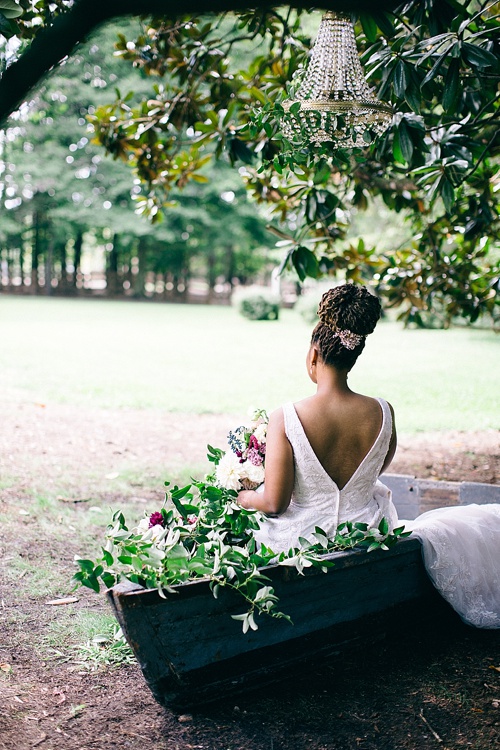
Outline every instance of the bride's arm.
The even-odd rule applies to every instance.
[[[392,433],[389,446],[388,452],[385,458],[384,463],[381,470],[381,474],[385,472],[391,463],[394,457],[396,451],[397,445],[397,436],[395,422],[395,417],[394,410],[391,404],[388,403],[391,412],[392,418]]]
[[[279,515],[286,510],[290,502],[293,488],[294,478],[293,451],[285,433],[283,410],[279,409],[271,414],[267,430],[264,491],[260,493],[250,490],[244,490],[238,493],[238,502],[242,507],[259,510],[269,515]]]

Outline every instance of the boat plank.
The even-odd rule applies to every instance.
[[[233,592],[222,590],[218,599],[214,598],[205,580],[179,586],[179,594],[166,600],[161,599],[156,591],[135,590],[119,586],[110,591],[110,597],[118,619],[137,657],[146,680],[158,700],[172,705],[177,699],[186,701],[196,685],[197,699],[220,693],[223,685],[243,685],[279,672],[279,668],[325,649],[336,648],[340,642],[359,637],[359,632],[370,632],[370,622],[380,614],[406,607],[411,610],[438,597],[423,569],[420,544],[416,539],[401,540],[393,550],[370,553],[348,552],[336,553],[336,567],[326,573],[317,570],[302,577],[294,570],[271,565],[267,570],[280,601],[280,608],[292,617],[294,624],[265,617],[259,617],[259,629],[242,634],[239,625],[229,615],[242,612],[241,598]]]

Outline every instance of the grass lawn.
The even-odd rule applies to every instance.
[[[151,738],[147,748],[196,746],[202,737],[213,737],[213,721],[194,718],[191,730],[153,704],[125,643],[116,637],[116,623],[104,597],[83,589],[73,590],[74,556],[93,557],[98,554],[112,509],[122,508],[131,524],[161,505],[164,477],[183,484],[206,470],[206,461],[197,468],[176,463],[177,444],[193,436],[189,418],[177,417],[187,430],[158,431],[152,410],[225,413],[223,417],[200,417],[196,422],[213,424],[245,412],[250,404],[271,408],[314,392],[303,366],[311,329],[292,311],[284,311],[278,323],[249,323],[231,309],[126,302],[0,297],[0,403],[10,420],[3,423],[0,459],[0,584],[4,606],[0,608],[0,663],[0,689],[11,695],[7,727],[16,748],[37,746],[46,739],[52,748],[71,738],[71,748],[123,745],[124,716],[133,738],[138,727]],[[437,331],[406,331],[396,324],[383,322],[373,336],[350,378],[355,389],[387,397],[396,407],[400,431],[498,428],[500,420],[496,380],[500,362],[498,340],[493,333],[475,330]],[[490,643],[472,645],[469,634],[447,655],[415,657],[404,672],[384,652],[372,671],[382,677],[383,703],[417,718],[422,705],[440,708],[472,739],[490,737],[492,684]],[[318,723],[291,728],[300,747],[313,736],[322,747],[324,716],[331,716],[332,737],[344,712],[345,717],[372,683],[378,686],[365,702],[362,730],[352,723],[355,742],[379,710],[381,685],[366,674],[366,663],[354,676],[350,660],[338,695],[331,693],[332,671],[325,673],[328,690],[313,685],[306,698],[293,696],[280,721],[286,727],[294,716],[308,716],[319,699],[323,702]],[[241,722],[229,713],[222,720],[224,747],[267,748],[276,724],[261,721],[259,704],[246,699]],[[53,410],[34,406],[61,402],[74,407],[75,423],[53,420]],[[478,689],[470,692],[477,714],[462,706],[463,685],[467,680]],[[152,442],[136,440],[132,426],[146,422]],[[49,601],[70,595],[78,600],[63,606],[50,606]],[[258,719],[263,744],[256,744],[253,717]],[[240,726],[249,730],[241,742],[237,734]],[[192,450],[193,460],[203,460],[204,453]],[[166,444],[175,474],[166,464]],[[401,696],[411,696],[401,709],[398,702]],[[392,712],[381,723],[391,727]],[[262,716],[270,716],[266,697]],[[341,705],[347,685],[351,691]]]
[[[297,400],[313,393],[313,386],[307,376],[304,363],[311,329],[294,311],[284,310],[278,322],[251,322],[244,319],[232,308],[92,300],[0,297],[0,398],[44,403],[59,402],[103,408],[138,408],[199,413],[245,413],[251,404],[271,409],[288,400]],[[497,376],[500,369],[500,339],[492,331],[465,329],[446,331],[404,330],[399,324],[383,322],[367,341],[366,349],[349,378],[353,389],[385,397],[394,404],[400,432],[410,433],[423,430],[477,430],[499,427],[500,417]]]

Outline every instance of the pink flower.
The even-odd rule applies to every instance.
[[[258,441],[255,436],[255,435],[252,434],[249,439],[249,443],[248,445],[249,449],[255,448],[258,451],[260,447]]]
[[[253,447],[248,449],[248,460],[255,466],[260,466],[263,462],[264,459],[257,449]]]
[[[163,516],[161,512],[155,512],[151,514],[149,521],[149,528],[151,528],[157,525],[161,525],[164,529],[165,525],[165,522]]]

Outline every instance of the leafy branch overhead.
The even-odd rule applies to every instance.
[[[236,18],[208,19],[179,18],[173,23],[157,17],[145,24],[143,33],[133,41],[120,36],[116,52],[153,78],[152,97],[134,108],[122,97],[97,111],[93,123],[97,140],[114,156],[132,163],[142,181],[144,194],[140,207],[154,219],[160,217],[170,188],[193,179],[202,167],[203,157],[224,158],[239,167],[253,199],[268,206],[287,251],[284,265],[294,266],[300,278],[341,271],[354,280],[374,279],[391,306],[403,305],[405,319],[422,322],[425,310],[441,310],[446,321],[459,314],[474,322],[484,311],[495,315],[499,277],[498,254],[492,249],[498,239],[499,67],[499,22],[492,6],[470,12],[454,3],[438,2],[424,4],[409,1],[397,14],[361,15],[357,28],[358,43],[366,70],[380,97],[392,104],[397,113],[392,127],[378,142],[352,152],[332,149],[329,143],[313,150],[287,141],[282,135],[282,103],[295,84],[294,76],[306,63],[308,51],[315,28],[304,13],[285,10],[240,14]],[[378,195],[389,208],[409,218],[408,241],[388,254],[345,240],[352,212],[365,208]]]
[[[273,229],[285,251],[284,266],[294,267],[300,278],[341,272],[355,281],[372,280],[389,305],[401,307],[405,320],[424,324],[428,311],[440,313],[445,324],[457,315],[473,321],[486,312],[498,320],[499,257],[498,158],[500,147],[499,112],[499,22],[496,4],[476,2],[464,6],[452,0],[411,1],[400,4],[377,4],[377,12],[361,8],[356,25],[358,47],[371,84],[381,98],[392,104],[396,113],[392,127],[378,141],[353,151],[333,150],[330,143],[314,150],[285,140],[282,131],[283,101],[294,91],[320,20],[288,6],[222,15],[158,15],[144,19],[137,38],[118,37],[116,53],[151,78],[151,94],[138,102],[133,92],[118,91],[115,100],[97,109],[92,119],[94,138],[114,157],[132,166],[143,185],[137,208],[156,222],[166,212],[170,190],[203,179],[207,160],[224,159],[238,168],[252,199],[268,208]],[[406,219],[407,237],[401,246],[385,252],[347,236],[353,214],[368,207],[376,198]],[[37,4],[56,16],[66,2]]]

